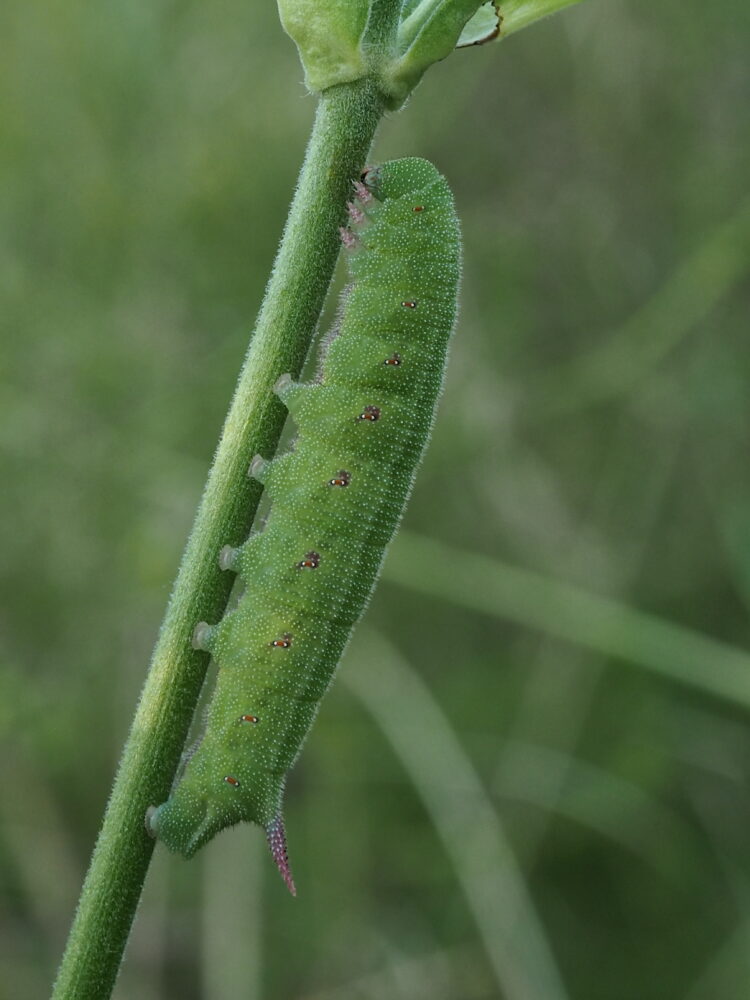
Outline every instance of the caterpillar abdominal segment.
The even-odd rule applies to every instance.
[[[282,810],[285,777],[297,758],[353,628],[363,612],[412,487],[415,472],[427,442],[443,380],[449,339],[455,319],[460,263],[460,236],[450,188],[428,161],[411,158],[367,169],[355,184],[348,225],[341,233],[352,281],[345,294],[333,335],[323,341],[318,378],[307,385],[282,374],[273,389],[297,425],[294,450],[268,460],[256,454],[247,473],[270,495],[270,514],[238,549],[227,545],[217,554],[220,568],[236,572],[245,588],[236,606],[216,624],[197,623],[191,645],[211,653],[219,668],[204,735],[165,803],[147,810],[146,828],[170,849],[189,857],[221,830],[240,821],[251,821],[264,828],[272,856],[291,893],[296,893],[289,863]]]

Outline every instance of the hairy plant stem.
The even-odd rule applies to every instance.
[[[178,574],[87,875],[53,994],[53,1000],[107,1000],[114,984],[154,846],[143,825],[147,807],[167,799],[207,668],[208,655],[191,649],[191,635],[198,620],[217,621],[224,610],[232,584],[231,574],[220,572],[216,558],[223,545],[239,545],[248,535],[261,490],[247,479],[246,471],[253,453],[274,454],[286,412],[270,391],[281,373],[299,375],[324,302],[339,250],[338,226],[343,222],[352,182],[362,169],[384,108],[375,82],[367,79],[331,88],[322,95],[289,217],[249,349]]]

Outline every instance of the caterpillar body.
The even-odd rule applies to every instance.
[[[238,573],[247,587],[237,607],[215,625],[199,624],[193,644],[211,653],[219,668],[204,736],[165,804],[148,809],[147,828],[170,849],[189,857],[223,828],[246,819],[264,827],[272,854],[289,889],[294,893],[281,808],[285,777],[297,757],[354,626],[364,611],[389,543],[401,517],[428,438],[442,384],[449,338],[455,321],[460,265],[460,236],[450,188],[444,178],[425,160],[407,157],[365,172],[349,207],[350,225],[342,233],[352,279],[337,332],[324,348],[317,382],[301,385],[282,375],[274,389],[294,419],[298,433],[293,450],[268,462],[256,455],[249,472],[270,494],[271,511],[264,528],[253,532],[241,548],[221,550],[220,565]]]

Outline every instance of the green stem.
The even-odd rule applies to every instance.
[[[296,192],[256,328],[174,587],[89,869],[53,993],[53,1000],[104,1000],[111,994],[154,845],[144,829],[145,809],[166,799],[179,760],[207,668],[208,656],[191,648],[191,635],[198,620],[218,621],[226,605],[233,580],[218,568],[217,555],[224,544],[239,545],[248,534],[261,490],[247,479],[246,471],[253,453],[274,454],[286,413],[270,390],[284,371],[298,377],[320,314],[339,251],[338,226],[344,221],[346,200],[367,156],[384,106],[375,84],[367,79],[329,89],[321,98]]]

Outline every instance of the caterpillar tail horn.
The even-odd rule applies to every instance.
[[[296,896],[296,888],[288,858],[285,829],[282,815],[280,813],[269,824],[266,829],[267,840],[274,861],[292,896]]]

